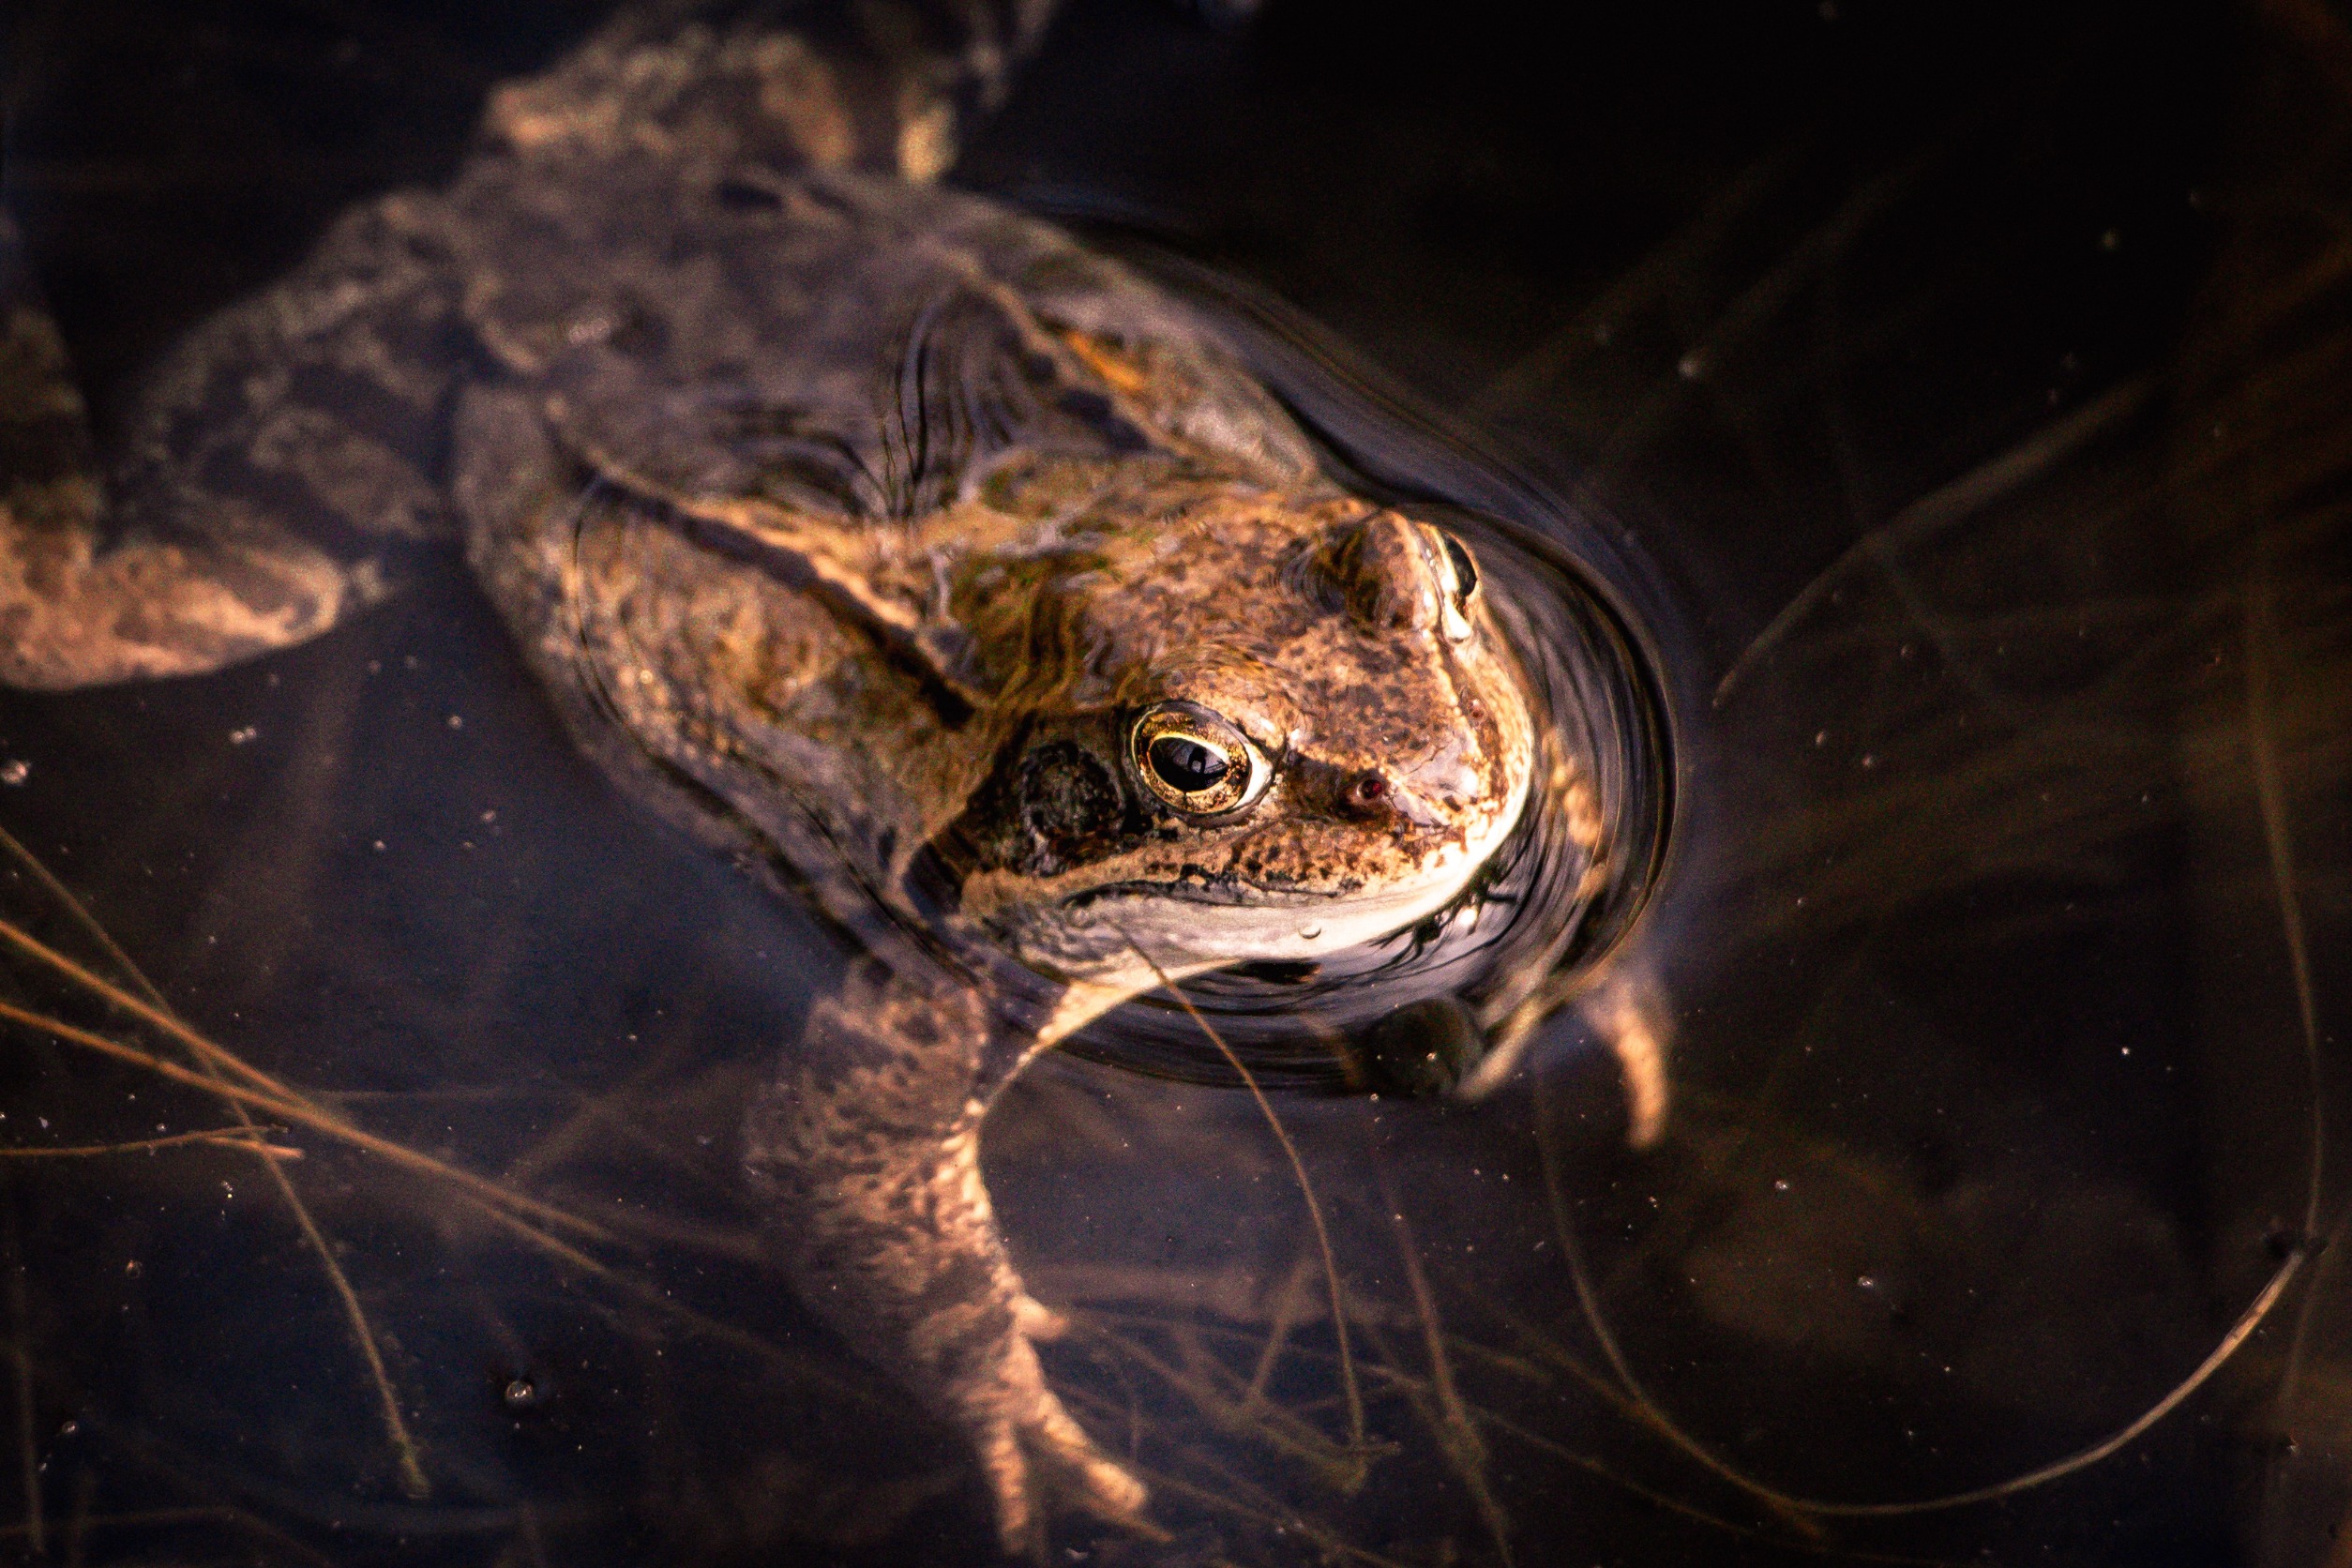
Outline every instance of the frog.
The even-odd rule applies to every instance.
[[[1052,225],[942,184],[960,131],[999,100],[1051,8],[859,7],[829,28],[669,8],[622,14],[543,72],[494,90],[473,151],[445,186],[392,191],[348,211],[285,278],[196,326],[142,382],[113,450],[100,453],[20,235],[0,217],[0,682],[44,690],[200,675],[322,637],[459,554],[579,747],[647,809],[828,921],[852,955],[746,1109],[743,1165],[784,1274],[812,1310],[966,1440],[1008,1553],[1033,1549],[1058,1507],[1147,1530],[1147,1488],[1055,1395],[1036,1351],[1067,1319],[1031,1295],[1004,1245],[979,1162],[988,1112],[1029,1062],[1145,993],[1238,964],[1310,963],[1427,921],[1463,898],[1563,771],[1465,534],[1351,489],[1214,324],[1162,286]],[[1607,857],[1588,801],[1583,859]]]

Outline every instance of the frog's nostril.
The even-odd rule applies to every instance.
[[[1390,805],[1391,787],[1386,777],[1377,770],[1367,769],[1358,774],[1347,783],[1341,793],[1342,806],[1352,814],[1366,817],[1383,813]]]

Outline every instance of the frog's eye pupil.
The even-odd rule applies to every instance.
[[[1191,819],[1217,818],[1250,806],[1272,782],[1272,770],[1255,746],[1229,721],[1199,704],[1179,700],[1159,703],[1138,716],[1130,732],[1128,756],[1134,776],[1158,801]]]
[[[1211,790],[1225,780],[1232,766],[1232,761],[1220,751],[1187,736],[1168,734],[1152,741],[1148,755],[1152,768],[1169,788],[1190,794]]]
[[[1466,546],[1451,533],[1440,532],[1439,537],[1454,573],[1457,602],[1466,602],[1476,588],[1479,579],[1475,565]]]

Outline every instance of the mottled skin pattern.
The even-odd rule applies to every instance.
[[[1452,900],[1524,810],[1538,753],[1523,686],[1457,541],[1334,489],[1289,419],[1202,326],[1154,289],[1050,229],[922,184],[950,158],[956,114],[986,104],[1042,14],[962,13],[950,49],[876,8],[861,40],[625,23],[547,74],[494,95],[479,150],[445,190],[396,193],[347,217],[285,282],[201,328],[151,378],[126,452],[101,475],[58,346],[11,235],[2,230],[0,678],[50,687],[206,671],[310,637],[395,587],[413,557],[456,539],[580,744],[657,811],[819,903],[867,953],[812,1017],[746,1122],[751,1177],[771,1196],[775,1246],[810,1304],[972,1440],[1008,1548],[1030,1545],[1053,1500],[1138,1522],[1144,1489],[1079,1429],[1045,1383],[1033,1345],[1057,1319],[1025,1294],[993,1223],[976,1151],[989,1102],[1033,1054],[1160,980],[1249,958],[1309,958],[1409,926]],[[1210,748],[1236,800],[1203,812],[1168,782]]]

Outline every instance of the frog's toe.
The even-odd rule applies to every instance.
[[[1019,1419],[992,1423],[974,1446],[992,1494],[1002,1543],[1009,1556],[1030,1556],[1039,1544],[1048,1516],[1057,1509],[1074,1509],[1147,1535],[1158,1535],[1143,1515],[1148,1490],[1133,1473],[1100,1449],[1049,1391],[1042,1395]]]
[[[1061,1339],[1067,1332],[1070,1325],[1067,1317],[1024,1292],[1015,1299],[1014,1311],[1017,1329],[1023,1336],[1035,1343],[1044,1343]]]
[[[1653,1147],[1663,1135],[1670,1103],[1666,1013],[1651,988],[1635,979],[1617,979],[1598,988],[1582,1005],[1587,1018],[1618,1059],[1626,1099],[1629,1146],[1636,1150]]]
[[[1048,1393],[1036,1418],[1021,1434],[1038,1471],[1048,1476],[1056,1498],[1109,1522],[1134,1528],[1146,1528],[1142,1512],[1149,1497],[1145,1485],[1125,1467],[1103,1452],[1069,1414],[1055,1396]]]

